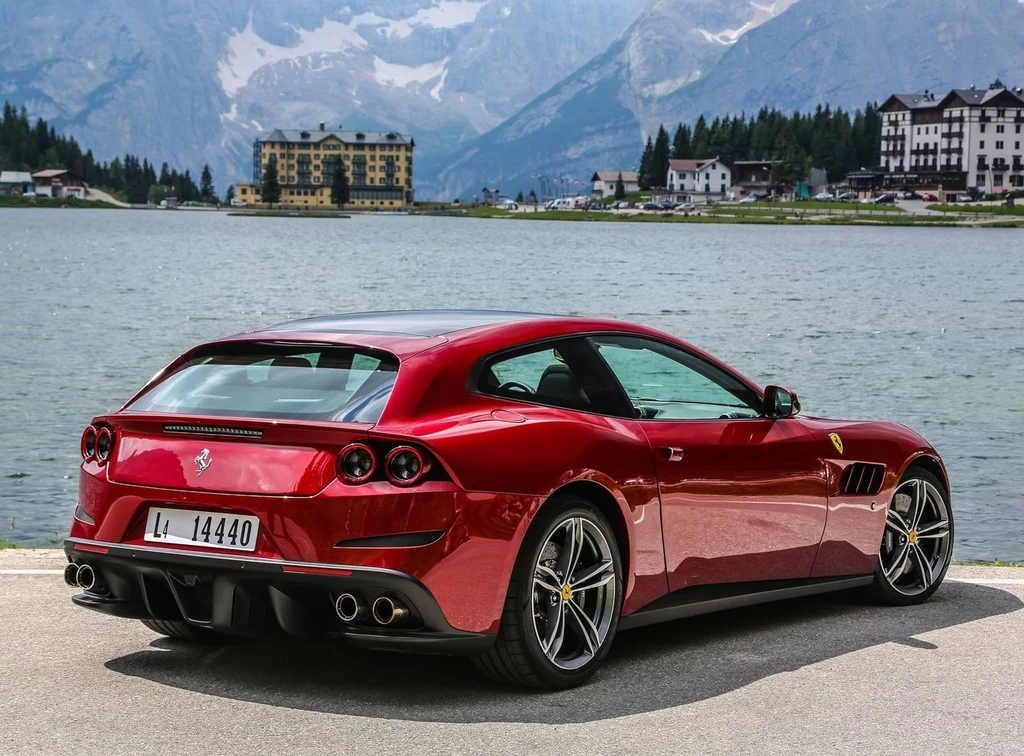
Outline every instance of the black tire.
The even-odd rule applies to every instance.
[[[623,568],[617,539],[605,516],[589,501],[579,496],[565,495],[551,500],[542,508],[525,537],[513,570],[495,645],[487,652],[473,659],[474,666],[486,676],[499,682],[532,688],[563,689],[580,685],[592,677],[609,651],[615,635],[621,611],[623,590]],[[567,670],[555,665],[543,652],[534,627],[534,570],[552,528],[570,516],[585,517],[599,529],[610,547],[616,586],[611,623],[603,642],[592,658],[579,669]]]
[[[203,628],[194,626],[187,622],[180,621],[150,620],[142,619],[142,624],[151,630],[165,636],[179,640],[207,643],[223,642],[228,636]]]
[[[911,467],[904,475],[897,486],[897,488],[912,480],[921,480],[931,485],[942,498],[946,508],[949,536],[949,546],[942,569],[929,587],[918,593],[908,595],[895,589],[884,574],[881,556],[876,565],[873,583],[866,588],[866,595],[876,603],[894,606],[908,606],[920,604],[926,601],[932,596],[942,583],[952,559],[952,546],[954,538],[954,520],[948,492],[944,483],[932,473],[920,467]],[[880,544],[880,552],[884,546]]]

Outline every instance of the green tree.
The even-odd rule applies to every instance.
[[[537,204],[537,196],[535,190],[531,189],[528,196],[528,202],[531,204]]]
[[[669,137],[664,125],[660,125],[654,144],[651,167],[651,186],[665,187],[667,183],[667,178],[671,148]]]
[[[615,200],[618,201],[624,200],[626,196],[625,186],[621,172],[618,175],[615,186],[614,195]]]
[[[261,195],[262,201],[272,207],[274,203],[279,202],[281,197],[281,188],[278,179],[278,174],[276,166],[276,161],[270,159],[264,167],[262,177]],[[333,187],[332,185],[332,202],[333,200]]]
[[[166,199],[168,190],[166,186],[159,184],[154,184],[148,189],[147,200],[149,204],[158,205],[165,199]]]
[[[230,206],[232,201],[235,197],[235,188],[233,184],[232,184],[227,187],[225,198],[225,204]]]
[[[332,177],[331,194],[331,202],[341,209],[350,199],[349,184],[345,168],[343,163],[338,162]]]
[[[216,201],[216,194],[209,165],[204,163],[200,181],[200,198],[206,202]]]
[[[989,86],[989,89],[1004,89],[1006,88],[1004,84],[998,76]]]
[[[797,184],[806,180],[812,163],[797,141],[793,125],[790,121],[784,126],[777,141],[769,181],[773,188],[783,191],[791,191]]]
[[[691,149],[691,133],[689,127],[681,123],[677,127],[673,140],[672,150],[671,159],[687,159],[692,158]]]
[[[515,201],[520,204],[525,202],[524,196],[522,191],[520,190],[517,194]]]
[[[698,119],[692,133],[691,143],[692,157],[696,159],[703,159],[709,157],[710,145],[710,135],[706,120],[702,114]]]
[[[652,184],[652,169],[654,146],[653,139],[649,136],[640,161],[638,182],[641,190],[649,190]]]

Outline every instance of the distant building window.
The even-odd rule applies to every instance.
[[[985,148],[985,141],[983,140],[981,141],[980,142],[980,148],[983,149]]]

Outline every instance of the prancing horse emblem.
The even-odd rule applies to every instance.
[[[194,461],[196,465],[196,475],[200,476],[209,468],[212,463],[209,450],[204,448],[199,455],[195,457]]]

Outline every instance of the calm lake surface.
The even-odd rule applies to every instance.
[[[199,341],[290,318],[345,311],[434,307],[506,308],[607,316],[639,321],[677,334],[721,357],[760,384],[777,382],[797,389],[806,414],[899,421],[919,430],[943,455],[952,477],[958,559],[1024,559],[1024,234],[1015,230],[784,227],[536,222],[369,216],[347,220],[229,217],[220,213],[21,210],[0,210],[0,536],[25,543],[54,543],[66,533],[76,499],[79,434],[93,416],[117,408],[170,359]]]

